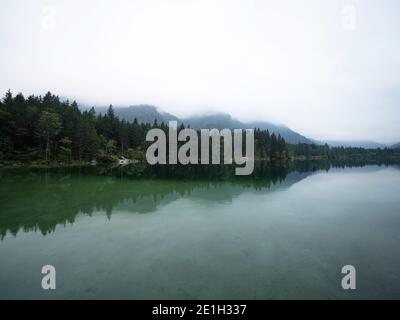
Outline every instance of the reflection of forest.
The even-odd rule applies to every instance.
[[[326,163],[308,163],[302,162],[291,168],[270,166],[262,162],[256,162],[254,173],[250,176],[234,176],[234,166],[145,166],[137,165],[121,168],[90,167],[44,170],[30,170],[24,169],[0,171],[0,236],[2,240],[8,231],[15,236],[19,230],[29,231],[38,230],[43,234],[53,231],[57,224],[73,223],[78,214],[90,215],[96,211],[105,211],[110,219],[113,210],[141,213],[153,212],[158,206],[166,204],[185,196],[211,202],[226,202],[245,191],[261,193],[269,192],[278,188],[286,188],[319,169],[330,169]]]

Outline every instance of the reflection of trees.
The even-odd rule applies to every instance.
[[[126,207],[128,211],[143,213],[154,211],[158,206],[186,195],[191,195],[194,190],[200,190],[204,195],[218,189],[220,197],[231,198],[234,193],[239,193],[248,188],[253,188],[259,190],[268,189],[273,185],[285,179],[287,168],[280,168],[268,167],[262,164],[257,164],[253,176],[245,177],[238,177],[234,175],[234,167],[230,166],[150,166],[138,165],[121,168],[89,167],[63,169],[39,170],[16,170],[0,172],[1,177],[0,190],[0,235],[3,239],[7,231],[14,235],[20,230],[26,231],[39,230],[43,235],[55,230],[56,225],[61,224],[73,223],[78,214],[90,215],[96,211],[105,211],[109,218],[113,210],[119,206]],[[237,188],[230,188],[225,186],[236,186]]]
[[[361,160],[353,159],[348,160],[340,160],[330,161],[326,160],[312,161],[300,161],[298,160],[293,162],[292,165],[291,170],[295,170],[301,172],[306,172],[320,170],[324,170],[328,171],[331,168],[344,168],[359,167],[363,167],[367,165],[389,166],[399,167],[398,163],[389,160],[385,161],[381,161],[378,159],[374,159],[370,161]]]
[[[90,215],[97,211],[105,211],[109,219],[113,211],[119,209],[140,213],[153,212],[157,207],[171,202],[183,196],[194,196],[207,201],[228,201],[245,190],[252,190],[256,192],[266,192],[274,186],[279,186],[286,178],[285,184],[291,185],[309,174],[291,175],[291,179],[286,179],[289,168],[269,166],[262,162],[257,162],[252,176],[234,176],[234,166],[218,165],[173,166],[169,165],[157,166],[136,165],[122,168],[88,167],[45,170],[11,170],[0,171],[0,237],[4,238],[7,232],[16,235],[19,230],[28,231],[39,230],[43,235],[53,231],[58,224],[73,223],[78,214]],[[331,165],[321,162],[298,162],[290,170],[301,172],[310,172],[323,169],[328,170]]]
[[[292,163],[292,169],[301,172],[306,172],[320,170],[327,170],[327,171],[331,168],[352,168],[363,167],[367,165],[390,166],[399,167],[399,163],[395,161],[391,161],[387,159],[383,160],[378,158],[376,159],[372,159],[369,161],[353,159],[343,160],[339,160],[331,161],[325,160],[305,161],[297,160]]]

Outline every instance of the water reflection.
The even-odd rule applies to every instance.
[[[99,167],[86,167],[45,170],[32,170],[24,169],[0,171],[0,237],[2,241],[8,232],[16,237],[19,231],[39,231],[44,235],[55,230],[57,224],[73,223],[78,214],[92,215],[96,211],[104,211],[110,219],[114,209],[120,209],[134,213],[147,213],[155,211],[160,206],[165,205],[183,197],[191,197],[210,202],[228,202],[243,192],[264,193],[271,192],[279,188],[287,188],[318,170],[329,170],[332,164],[317,162],[300,162],[291,167],[274,167],[262,162],[257,162],[252,176],[234,176],[234,166],[155,166],[137,165],[121,168]],[[353,164],[349,166],[361,166],[365,164]]]
[[[400,173],[397,169],[372,166],[342,170],[323,163],[304,163],[292,168],[273,167],[258,163],[253,177],[235,177],[230,167],[181,167],[79,168],[64,170],[0,170],[0,258],[0,298],[11,299],[212,299],[298,299],[397,298],[400,286],[398,249],[400,220],[399,211]],[[352,292],[341,290],[341,267],[347,264],[356,265],[359,288]],[[57,290],[47,291],[40,286],[42,266],[48,264],[57,267]]]

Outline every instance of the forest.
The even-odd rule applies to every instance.
[[[164,123],[139,123],[136,118],[131,122],[116,117],[111,104],[105,114],[97,114],[94,108],[82,111],[76,102],[63,101],[57,96],[48,92],[44,97],[32,95],[26,98],[21,92],[14,96],[9,90],[0,103],[0,161],[20,161],[24,162],[40,161],[44,162],[55,161],[66,163],[75,161],[86,162],[95,160],[99,162],[112,162],[123,156],[129,159],[143,160],[145,150],[150,144],[145,138],[148,131],[153,128],[160,128],[168,134],[168,125]],[[275,161],[287,161],[289,157],[289,146],[281,136],[264,130],[255,129],[254,135],[255,141],[255,158]],[[186,127],[181,124],[178,131]]]
[[[63,101],[57,96],[49,92],[43,96],[30,95],[26,99],[21,92],[14,96],[9,89],[0,101],[0,163],[56,163],[63,164],[97,162],[115,162],[122,156],[131,159],[143,161],[146,148],[151,144],[145,140],[147,131],[153,128],[160,128],[168,134],[168,123],[139,123],[136,118],[131,123],[116,116],[112,104],[104,114],[96,113],[94,107],[88,110],[82,110],[76,102]],[[292,160],[317,160],[340,161],[344,160],[359,161],[400,162],[400,151],[396,149],[374,149],[331,147],[327,145],[307,144],[302,143],[294,145],[286,143],[281,136],[254,127],[255,159],[265,160],[277,163],[286,163]],[[186,127],[181,124],[178,131]]]
[[[322,145],[300,143],[295,145],[289,145],[290,153],[294,160],[327,160],[333,163],[337,163],[341,161],[344,161],[350,164],[355,162],[362,163],[391,164],[394,163],[400,163],[400,150],[398,149],[386,148],[368,149],[357,147],[331,147],[326,144]]]

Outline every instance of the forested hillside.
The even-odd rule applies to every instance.
[[[149,105],[137,105],[135,106],[114,108],[115,114],[121,119],[132,121],[136,118],[138,122],[151,123],[156,119],[160,124],[162,121],[167,122],[171,120],[176,120],[179,124],[183,123],[195,129],[213,129],[211,128],[222,129],[226,128],[235,129],[239,128],[244,129],[249,129],[258,128],[262,130],[268,130],[270,134],[274,133],[276,136],[280,136],[285,139],[286,142],[294,144],[301,143],[313,144],[313,141],[283,125],[277,125],[266,121],[248,122],[242,122],[225,113],[218,113],[206,114],[184,118],[179,118],[176,116],[166,112],[160,111],[157,107]],[[107,107],[96,107],[95,109],[97,113],[105,114],[107,111]]]
[[[114,161],[116,156],[123,156],[136,159],[143,158],[144,151],[150,143],[145,141],[147,131],[153,128],[161,128],[168,134],[168,127],[166,123],[155,120],[151,123],[139,123],[135,117],[132,122],[117,117],[111,105],[104,114],[96,114],[94,107],[83,112],[76,102],[62,101],[56,96],[48,92],[44,97],[32,95],[26,98],[20,93],[14,96],[8,91],[0,103],[0,159],[5,160],[31,161],[41,159],[46,161],[53,160],[61,161],[84,160]],[[255,134],[255,156],[260,159],[277,160],[284,160],[289,158],[288,146],[283,138],[264,130],[256,129]],[[183,129],[185,125],[181,124],[179,129]]]

